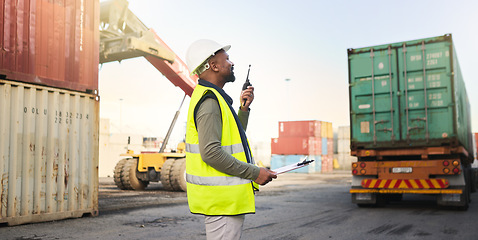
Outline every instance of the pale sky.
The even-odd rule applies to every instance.
[[[252,105],[247,134],[251,142],[267,142],[278,135],[278,122],[293,120],[319,120],[332,122],[334,129],[349,125],[348,72],[347,49],[371,46],[438,36],[451,33],[471,104],[473,132],[478,132],[478,79],[473,72],[476,68],[478,52],[478,1],[409,0],[391,1],[319,1],[243,0],[239,1],[195,0],[170,1],[158,0],[129,0],[130,8],[145,25],[153,29],[184,62],[188,46],[196,40],[205,38],[233,46],[228,52],[235,65],[236,82],[225,85],[225,90],[235,101],[233,105],[236,110],[239,106],[239,95],[247,73],[247,66],[251,64],[250,80],[255,89],[255,99]],[[112,131],[132,133],[153,137],[164,137],[184,95],[181,89],[174,86],[143,57],[102,65],[99,72],[101,118],[109,118],[112,123]],[[171,140],[174,144],[184,137],[189,97],[187,97]]]

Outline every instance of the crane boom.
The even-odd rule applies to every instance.
[[[191,76],[186,64],[175,54],[173,62],[165,61],[160,58],[150,55],[144,57],[157,69],[170,81],[176,86],[180,87],[188,96],[191,96],[194,89],[197,83],[197,75]],[[155,30],[150,29],[154,34],[156,41],[160,42],[162,46],[164,46],[172,52],[172,51],[164,42],[154,31]]]
[[[110,0],[101,2],[100,11],[100,64],[104,63],[138,57],[144,57],[170,81],[176,86],[182,89],[190,97],[197,83],[197,76],[191,76],[186,65],[152,29],[146,27],[146,25],[140,21],[138,17],[128,9],[128,2],[125,0]]]

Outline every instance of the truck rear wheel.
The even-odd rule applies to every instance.
[[[126,189],[122,180],[122,175],[124,166],[128,159],[121,159],[116,165],[114,171],[114,181],[116,185],[119,189],[124,190]]]
[[[160,180],[163,186],[163,189],[170,191],[172,191],[174,190],[171,179],[171,170],[174,163],[175,159],[167,159],[162,166],[161,171]]]
[[[437,200],[437,205],[439,206],[446,207],[450,207],[455,209],[462,210],[466,211],[469,207],[470,197],[470,193],[467,185],[462,190],[462,194],[444,194],[438,195]]]
[[[126,189],[135,190],[144,190],[147,186],[149,183],[149,181],[143,181],[137,178],[136,173],[137,169],[137,165],[138,159],[136,158],[132,158],[134,159],[128,159],[125,164],[123,169],[122,180],[123,183]]]
[[[464,202],[463,206],[462,206],[458,209],[463,210],[468,210],[469,206],[470,201],[471,203],[471,198],[470,193],[469,186],[466,186],[465,188],[465,192],[463,193],[464,197]]]
[[[187,187],[186,178],[186,162],[184,158],[180,159],[175,160],[171,170],[171,177],[173,189],[176,191],[182,191],[186,192]]]

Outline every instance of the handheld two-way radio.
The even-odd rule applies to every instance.
[[[248,74],[247,72],[246,80],[244,84],[242,89],[243,91],[247,89],[249,87],[247,86],[252,86],[252,85],[249,80],[249,74],[251,65],[249,65]],[[245,98],[243,98],[244,102],[243,100],[243,106],[245,106],[247,99]]]

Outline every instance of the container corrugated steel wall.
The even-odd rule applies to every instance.
[[[405,42],[348,50],[351,133],[351,145],[352,149],[365,148],[395,148],[451,145],[455,146],[462,145],[469,151],[471,136],[470,107],[465,87],[458,62],[451,35],[435,37]]]
[[[279,138],[286,137],[319,137],[321,134],[321,121],[313,120],[309,120],[311,121],[280,121],[279,124]]]
[[[357,157],[353,156],[351,156],[350,141],[350,127],[348,126],[342,126],[338,128],[337,151],[337,160],[339,165],[339,169],[348,170],[352,169],[351,168],[351,163],[357,161]]]
[[[333,148],[334,150],[334,139],[332,138],[327,138],[327,155],[333,155],[334,151]]]
[[[322,161],[321,166],[321,171],[322,173],[331,172],[333,171],[333,156],[329,155],[322,155],[321,158]]]
[[[321,152],[322,150],[321,154],[326,155],[328,154],[328,141],[326,140],[329,140],[325,137],[324,136],[321,140]]]
[[[314,155],[312,159],[314,160],[315,164],[315,171],[316,173],[320,173],[322,170],[322,156],[320,155]]]
[[[99,0],[89,0],[68,1],[28,0],[20,1],[14,0],[5,0],[0,3],[0,79],[4,79],[31,83],[83,92],[93,92],[98,89],[99,41]]]
[[[328,129],[329,129],[327,124],[326,122],[322,122],[321,127],[321,135],[319,135],[323,138],[327,138],[329,134],[328,133]]]
[[[87,94],[15,82],[0,80],[0,173],[2,177],[0,193],[0,222],[12,225],[25,223],[47,221],[76,217],[80,217],[85,214],[98,215],[98,186],[99,100],[96,95]]]
[[[342,126],[338,127],[338,139],[350,139],[350,127],[348,126]]]
[[[331,122],[327,122],[327,138],[332,139],[334,138],[333,127]]]
[[[271,138],[271,154],[295,155],[320,155],[322,151],[321,150],[321,139],[316,137],[282,137],[278,138]]]
[[[475,152],[475,158],[478,158],[478,133],[474,133],[475,142],[474,140],[475,146],[475,150],[474,148]]]

